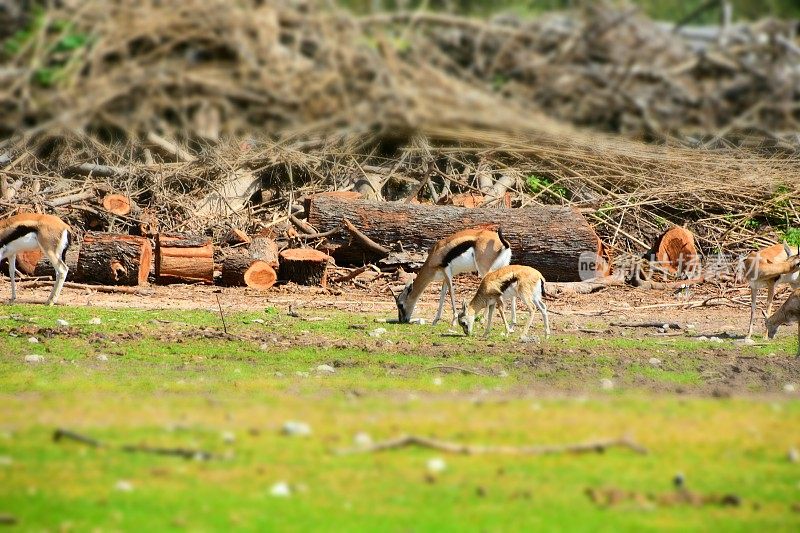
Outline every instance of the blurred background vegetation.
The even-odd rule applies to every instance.
[[[373,11],[426,8],[436,10],[483,15],[504,12],[509,12],[525,16],[534,16],[548,11],[575,8],[598,2],[583,0],[340,0],[340,4],[360,13]],[[703,0],[630,0],[625,2],[606,2],[607,4],[619,6],[634,5],[639,7],[651,18],[670,21],[678,21],[705,5],[710,6],[694,19],[695,24],[713,24],[719,22],[720,12],[719,5],[711,6],[722,2]],[[800,0],[731,0],[734,20],[754,20],[768,16],[780,18],[800,18]]]

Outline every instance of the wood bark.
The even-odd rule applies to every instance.
[[[243,231],[237,228],[231,228],[222,240],[227,244],[234,245],[247,244],[252,242],[252,239]]]
[[[156,280],[161,284],[178,283],[193,283],[200,282],[208,284],[213,283],[214,264],[213,259],[213,245],[210,237],[181,234],[159,234],[156,239]]]
[[[85,281],[95,283],[107,285],[138,285],[146,283],[152,258],[152,249],[149,239],[130,235],[120,234],[87,232],[84,237],[78,259],[76,277]]]
[[[278,245],[273,239],[265,237],[255,237],[249,247],[249,252],[252,259],[262,260],[274,268],[277,268],[279,264],[278,255]]]
[[[279,273],[280,279],[293,282],[304,285],[312,285],[327,286],[327,268],[330,258],[327,254],[313,249],[287,249],[279,253],[279,263],[280,261]]]
[[[321,232],[341,226],[345,217],[368,237],[385,246],[400,241],[404,247],[427,251],[436,241],[462,229],[474,227],[501,228],[512,247],[512,263],[530,266],[538,269],[548,281],[580,281],[592,276],[592,271],[582,273],[579,268],[579,259],[586,263],[605,264],[601,259],[601,243],[595,232],[578,211],[571,208],[554,206],[538,206],[514,209],[496,208],[462,208],[446,206],[431,206],[400,203],[377,203],[360,200],[346,201],[322,197],[311,201],[308,221]],[[329,239],[335,244],[343,244],[336,252],[337,263],[358,262],[358,257],[352,253],[352,246],[344,246],[346,238],[340,234]],[[342,249],[349,249],[348,255],[338,255]],[[362,259],[369,254],[362,250]]]
[[[69,270],[67,274],[66,281],[83,281],[77,276],[78,271],[77,266],[80,253],[80,247],[76,245],[68,249],[66,253],[65,262]],[[46,257],[42,257],[36,265],[33,275],[37,277],[43,277],[48,276],[54,279],[55,277],[55,271],[49,260]]]
[[[267,263],[263,261],[253,259],[246,254],[242,253],[226,257],[222,266],[222,284],[226,286],[245,286],[262,290],[266,290],[273,286],[277,279],[277,275],[274,269]]]
[[[350,201],[362,199],[363,197],[361,193],[356,191],[329,191],[327,192],[318,193],[306,196],[303,200],[303,205],[306,216],[308,215],[310,207],[313,201],[322,198],[333,198],[345,201]]]

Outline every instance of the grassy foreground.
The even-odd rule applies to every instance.
[[[164,529],[503,531],[529,529],[566,531],[629,530],[796,530],[800,524],[800,465],[787,460],[787,451],[799,446],[800,406],[793,396],[718,399],[644,392],[635,387],[642,379],[689,386],[704,381],[702,347],[689,339],[670,339],[666,345],[628,339],[591,341],[591,355],[582,356],[587,340],[560,334],[555,341],[559,362],[548,365],[538,360],[536,346],[446,336],[446,329],[375,324],[372,317],[329,314],[307,322],[269,310],[225,316],[229,335],[222,334],[219,316],[206,312],[144,311],[11,305],[0,310],[0,432],[0,515],[15,519],[19,530]],[[631,435],[651,452],[643,456],[621,448],[588,455],[519,456],[491,455],[463,456],[416,448],[340,456],[334,450],[351,447],[360,432],[380,441],[406,432],[466,443],[504,445],[558,444]],[[733,494],[742,500],[738,507],[653,504],[645,497],[624,498],[610,507],[598,506],[584,494],[587,488],[660,495],[672,492],[671,479],[680,471],[692,491],[705,494]],[[120,451],[123,444],[202,449],[216,456],[207,461]],[[108,443],[103,449],[52,439],[53,430],[62,426]],[[666,361],[670,352],[690,353],[673,366],[650,368],[645,357],[654,353]],[[282,436],[280,429],[289,420],[306,422],[313,432],[307,436]],[[618,388],[603,393],[595,383],[603,376],[614,377]],[[433,473],[426,465],[434,458],[444,459],[445,470]],[[620,368],[615,361],[629,353],[642,355]],[[273,488],[285,481],[289,496],[273,496]],[[586,393],[564,394],[566,390],[584,390],[576,380],[587,380]],[[334,374],[315,368],[323,363],[335,367]],[[368,336],[378,326],[388,331],[379,337]],[[41,362],[24,362],[32,354],[43,356]]]

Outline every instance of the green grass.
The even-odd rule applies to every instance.
[[[326,312],[318,322],[292,318],[273,309],[225,315],[229,336],[223,335],[219,315],[202,311],[150,311],[15,305],[0,309],[0,470],[0,512],[14,515],[21,530],[89,529],[289,530],[373,531],[556,530],[560,531],[709,530],[797,530],[800,518],[790,507],[800,500],[797,465],[785,459],[788,449],[799,446],[800,403],[785,395],[721,399],[648,392],[653,385],[702,387],[708,366],[738,350],[729,342],[711,345],[689,338],[596,338],[558,334],[545,345],[512,343],[497,334],[486,340],[445,335],[448,328],[376,323],[373,315]],[[419,448],[339,456],[332,450],[350,446],[358,432],[368,432],[376,441],[407,432],[460,442],[515,445],[567,443],[630,434],[651,451],[646,456],[615,448],[603,454],[541,456],[456,456]],[[675,506],[646,509],[630,502],[602,510],[586,497],[584,489],[610,487],[645,493],[665,493],[677,471],[685,474],[691,491],[736,494],[744,500],[741,508]],[[219,458],[201,461],[119,451],[119,444],[143,444],[208,450]],[[53,443],[51,436],[56,427],[70,428],[110,444],[98,449],[72,442]],[[310,423],[311,437],[281,436],[280,426],[289,419]],[[270,487],[283,480],[294,489],[289,499],[270,496]],[[434,477],[426,472],[426,461],[442,456],[448,468]],[[619,386],[610,393],[600,392],[596,381],[611,376]],[[478,371],[481,375],[434,369],[438,364]],[[26,364],[25,354],[43,354],[44,363]],[[322,363],[337,367],[333,375],[314,371]],[[742,352],[761,359],[760,347],[741,347]],[[367,334],[377,326],[388,330],[378,339]],[[769,351],[793,350],[789,339]],[[653,354],[663,361],[657,369],[646,362]],[[130,482],[132,492],[117,490],[119,481]],[[222,438],[226,431],[236,436],[232,443]]]

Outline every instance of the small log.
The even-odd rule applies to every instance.
[[[252,240],[249,249],[251,259],[262,260],[274,268],[277,268],[279,264],[278,255],[278,245],[273,239],[266,237],[257,237]]]
[[[156,279],[160,284],[201,282],[208,284],[213,283],[213,276],[214,268],[213,255],[214,249],[210,237],[181,234],[162,234],[156,236],[156,250],[155,271]]]
[[[140,285],[146,283],[152,258],[152,249],[149,239],[141,237],[122,234],[87,232],[84,237],[78,258],[76,277],[89,282],[107,285]]]
[[[76,245],[68,249],[66,253],[65,262],[69,270],[68,271],[66,281],[79,281],[80,279],[77,275],[77,266],[80,253],[80,247]],[[50,277],[55,279],[55,270],[47,258],[42,257],[36,265],[33,274],[36,277]]]
[[[273,286],[277,279],[277,275],[274,269],[267,263],[263,261],[253,259],[245,254],[236,254],[225,258],[222,267],[222,285],[231,287],[240,286],[245,286],[261,290],[266,290]]]
[[[327,287],[327,268],[330,258],[327,254],[313,249],[287,249],[279,253],[279,261],[280,265],[279,270],[280,279],[293,282],[304,285],[318,285],[323,287]]]
[[[229,232],[228,232],[223,239],[223,242],[231,246],[235,245],[248,244],[252,242],[252,240],[246,233],[241,230],[237,228],[231,228]]]
[[[132,209],[132,200],[126,196],[119,194],[107,194],[102,201],[103,208],[107,211],[116,215],[123,216],[130,214]]]
[[[43,255],[40,249],[19,252],[16,257],[16,270],[27,276],[34,275],[37,263],[39,262]],[[9,264],[7,259],[4,259],[0,268],[3,274],[9,275]]]

